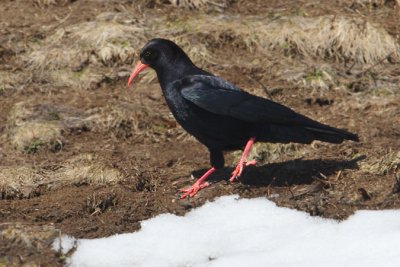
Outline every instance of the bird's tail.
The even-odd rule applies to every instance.
[[[359,141],[359,139],[358,135],[352,133],[345,130],[332,127],[327,125],[321,124],[317,126],[306,126],[305,129],[310,132],[314,135],[316,140],[318,140],[331,143],[340,143],[346,140]]]
[[[287,143],[291,142],[308,144],[315,140],[318,140],[331,143],[340,143],[346,140],[360,141],[357,135],[342,129],[335,128],[324,124],[313,121],[307,125],[293,125],[291,126],[274,124],[276,125],[267,125],[263,128],[262,132],[257,139],[262,142]]]

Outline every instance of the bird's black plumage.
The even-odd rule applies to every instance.
[[[311,143],[314,139],[332,143],[340,143],[347,139],[357,141],[358,137],[350,132],[323,124],[297,113],[289,108],[274,102],[245,92],[226,81],[207,72],[195,66],[186,54],[174,43],[168,40],[160,39],[153,39],[146,44],[142,51],[140,56],[142,64],[148,65],[156,71],[164,96],[169,107],[176,119],[184,129],[194,136],[209,149],[211,165],[216,168],[224,167],[224,158],[222,152],[228,150],[242,149],[250,138],[254,137],[257,142],[286,143],[290,142],[303,143]]]

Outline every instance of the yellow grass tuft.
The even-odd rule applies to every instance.
[[[85,113],[86,117],[82,120],[85,126],[94,131],[99,131],[99,132],[112,130],[117,129],[122,126],[127,126],[134,129],[138,129],[138,123],[136,111],[135,107],[129,103],[118,102],[102,107],[94,108],[89,110]]]
[[[72,71],[63,69],[50,71],[45,74],[50,81],[56,86],[60,87],[65,86],[76,89],[95,89],[99,87],[103,81],[107,79],[106,75],[100,69],[96,68],[87,68],[89,69],[84,69],[78,72],[74,72]]]
[[[71,130],[84,128],[97,132],[105,132],[117,130],[117,134],[131,135],[132,130],[138,130],[137,107],[131,103],[120,101],[115,101],[107,105],[90,109],[84,112],[65,106],[54,106],[50,104],[33,104],[23,101],[15,104],[8,115],[7,122],[7,129],[5,137],[18,149],[30,153],[34,153],[43,148],[48,148],[56,150],[61,148],[64,140],[63,133]]]
[[[147,39],[145,35],[146,28],[143,22],[131,16],[127,16],[126,20],[119,22],[113,20],[110,13],[99,15],[96,21],[85,22],[76,24],[68,27],[64,29],[60,29],[46,39],[40,49],[30,53],[28,64],[34,69],[59,69],[71,66],[74,61],[83,62],[89,61],[90,64],[105,63],[109,65],[111,59],[114,59],[114,64],[124,64],[128,60],[132,61],[133,57],[137,55],[136,51],[145,43]],[[53,62],[45,59],[55,59]],[[118,21],[122,19],[117,17]]]
[[[34,153],[38,151],[41,147],[54,147],[62,144],[61,127],[58,123],[50,122],[28,122],[24,124],[13,129],[11,137],[11,142],[17,149],[25,151],[29,153]]]
[[[8,129],[8,135],[11,142],[17,149],[30,153],[34,153],[43,147],[54,148],[62,145],[62,137],[61,133],[63,128],[59,122],[59,115],[52,107],[45,105],[33,105],[26,102],[19,102],[14,105],[9,114],[7,119]]]
[[[108,12],[99,15],[95,21],[85,22],[76,24],[57,30],[51,35],[41,42],[32,44],[32,51],[24,59],[29,70],[31,70],[38,79],[43,79],[57,86],[66,86],[78,88],[92,88],[98,86],[103,79],[106,68],[131,64],[138,54],[138,51],[148,39],[145,33],[147,29],[142,21],[129,14],[110,13]]]
[[[52,5],[64,5],[71,2],[71,0],[32,0],[34,4],[35,4],[41,7],[46,7]]]
[[[121,64],[126,64],[132,61],[137,54],[135,49],[131,47],[123,47],[113,44],[107,44],[101,48],[97,51],[97,55],[98,57],[104,65],[111,66],[115,65],[118,61]]]
[[[79,48],[70,47],[67,49],[61,45],[58,45],[53,47],[47,47],[43,49],[36,50],[31,53],[28,58],[27,63],[30,68],[34,70],[46,71],[49,70],[55,70],[70,67],[75,60],[80,61],[85,61],[88,57],[88,53],[82,52]],[[82,60],[79,59],[82,58]]]
[[[221,10],[227,7],[233,1],[227,0],[170,0],[171,4],[178,7],[192,9],[207,9],[211,10],[215,9],[217,10]]]
[[[21,101],[14,104],[8,115],[8,124],[12,126],[19,126],[23,125],[27,121],[37,116],[39,114],[35,114],[34,106],[25,101]]]
[[[54,179],[59,182],[69,184],[88,184],[92,185],[107,184],[114,184],[119,181],[123,179],[123,174],[119,170],[114,168],[110,166],[105,162],[100,160],[92,154],[81,154],[67,161],[67,163],[54,174]]]
[[[264,143],[256,143],[252,148],[248,156],[248,160],[255,159],[258,163],[263,164],[263,163],[280,161],[287,158],[295,159],[304,156],[307,152],[309,148],[308,146],[301,144],[292,143],[286,144]],[[241,149],[240,151],[235,151],[234,154],[235,158],[239,159],[242,153]]]
[[[55,170],[46,170],[39,167],[27,166],[0,166],[0,199],[23,198],[31,196],[32,192],[40,186],[46,186],[46,188],[59,188],[60,186],[84,184],[97,185],[114,184],[123,179],[123,175],[118,169],[114,168],[99,158],[91,154],[81,154],[68,160],[61,166]]]
[[[26,76],[24,79],[20,74],[14,73],[12,73],[8,71],[0,71],[0,95],[6,92],[6,91],[11,90],[15,88],[17,84],[19,84],[24,80],[25,83]]]
[[[376,175],[385,175],[394,172],[396,173],[400,173],[400,151],[390,151],[390,152],[386,154],[382,157],[381,158],[373,159],[372,162],[363,161],[360,169],[365,172]]]
[[[214,46],[221,45],[221,42],[228,42],[237,46],[246,48],[250,51],[256,50],[268,55],[272,49],[278,49],[288,54],[299,54],[303,56],[317,56],[323,58],[333,58],[341,61],[352,60],[361,63],[375,63],[389,56],[395,60],[399,60],[399,47],[395,39],[382,28],[372,24],[362,19],[331,16],[324,16],[311,18],[299,17],[284,17],[273,20],[267,17],[260,17],[250,16],[245,19],[239,19],[232,17],[211,17],[199,16],[182,25],[176,24],[182,28],[214,37]]]
[[[24,197],[28,197],[30,195],[32,188],[36,187],[44,178],[43,174],[37,170],[31,167],[27,166],[4,166],[0,168],[0,198],[3,199]]]

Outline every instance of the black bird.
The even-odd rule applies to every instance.
[[[181,198],[192,197],[201,189],[209,185],[205,180],[216,170],[224,167],[224,160],[223,151],[235,150],[244,148],[243,154],[230,178],[231,182],[241,175],[244,166],[255,163],[254,161],[246,162],[246,158],[254,142],[287,143],[291,142],[309,144],[314,140],[318,140],[331,143],[340,143],[346,140],[358,141],[358,136],[345,130],[339,129],[323,124],[297,113],[289,108],[267,99],[252,95],[236,87],[230,83],[214,75],[195,66],[191,60],[180,47],[170,40],[156,38],[149,41],[142,49],[140,55],[140,61],[134,68],[128,80],[128,87],[138,74],[147,67],[153,68],[156,72],[162,91],[167,103],[175,118],[181,126],[209,149],[210,155],[211,168],[189,188],[183,189]]]

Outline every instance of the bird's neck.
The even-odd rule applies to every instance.
[[[166,88],[167,84],[183,78],[188,75],[198,74],[198,68],[191,62],[187,64],[172,64],[168,66],[164,66],[161,68],[156,70],[157,76],[160,84],[163,89]]]
[[[161,86],[164,90],[168,84],[182,78],[188,75],[199,74],[199,69],[193,63],[187,55],[181,51],[177,53],[174,57],[164,61],[159,66],[155,66],[154,68],[157,74]]]

